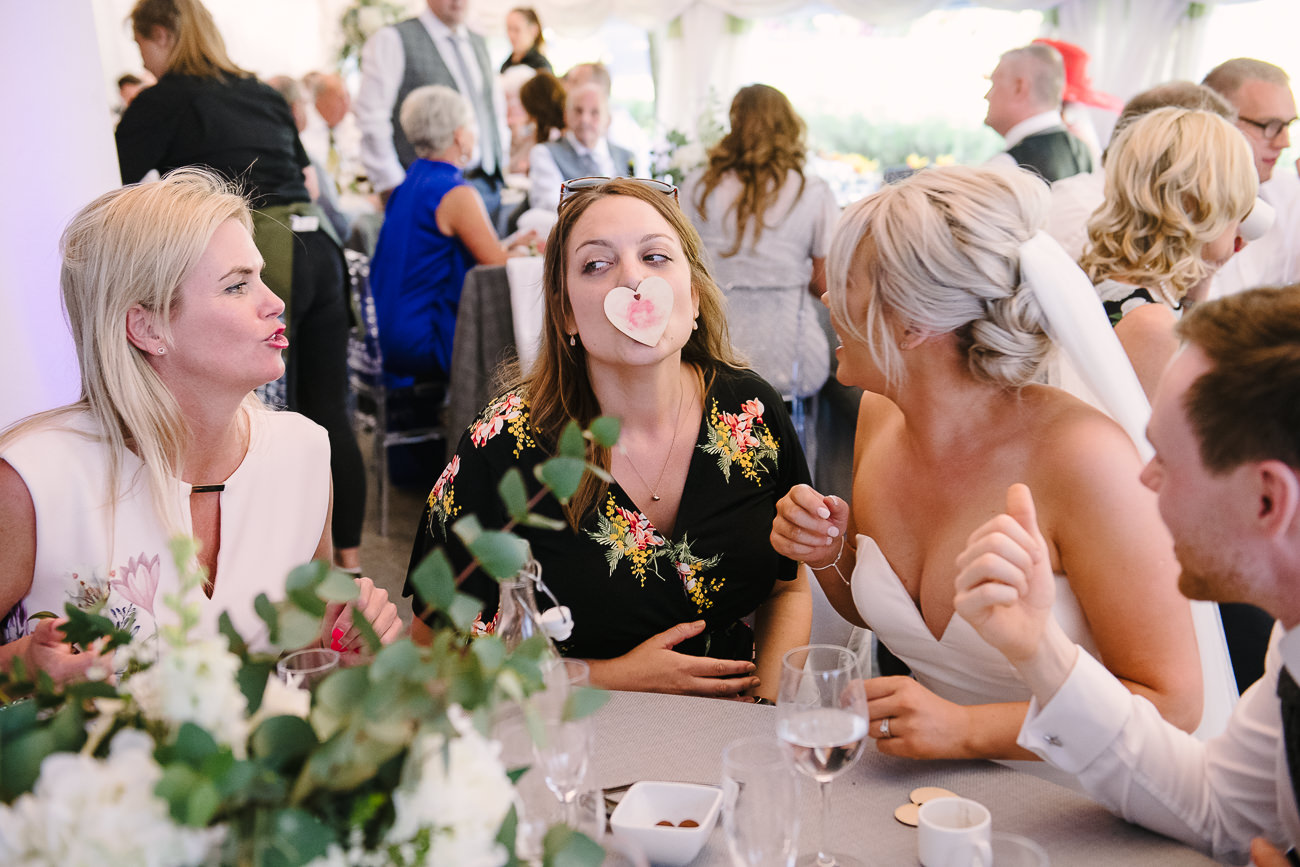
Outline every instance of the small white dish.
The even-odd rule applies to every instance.
[[[722,797],[721,789],[714,786],[674,782],[640,781],[630,787],[610,817],[610,826],[614,835],[632,842],[642,850],[651,863],[668,867],[684,867],[697,856],[712,830],[719,814]],[[699,822],[697,827],[677,827],[684,820]],[[673,826],[656,824],[664,820],[672,822]]]

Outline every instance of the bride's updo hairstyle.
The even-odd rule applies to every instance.
[[[954,333],[974,378],[1013,389],[1029,384],[1051,348],[1035,293],[1021,281],[1019,247],[1044,224],[1049,195],[1047,186],[1033,174],[1017,169],[952,166],[926,169],[847,208],[834,234],[827,263],[832,313],[843,332],[866,345],[889,384],[901,384],[903,365],[896,332],[905,326],[929,334]],[[854,296],[846,290],[850,274],[855,278]]]

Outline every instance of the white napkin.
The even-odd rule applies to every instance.
[[[544,257],[536,256],[510,258],[506,262],[506,273],[509,286],[515,341],[522,371],[526,374],[536,356],[538,350],[544,314],[544,304],[541,285]]]

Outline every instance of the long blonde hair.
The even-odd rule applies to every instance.
[[[253,74],[234,64],[229,57],[224,41],[209,11],[199,0],[138,0],[129,16],[134,33],[145,38],[152,38],[154,27],[161,27],[174,37],[175,43],[167,62],[167,72],[207,78],[248,77]]]
[[[137,305],[150,311],[173,314],[180,302],[180,286],[207,248],[217,228],[231,219],[253,231],[247,201],[210,170],[177,169],[158,181],[123,187],[102,195],[77,213],[61,238],[62,265],[60,279],[64,305],[77,353],[81,379],[81,398],[74,404],[25,418],[0,434],[0,451],[17,438],[38,429],[56,427],[79,430],[69,423],[75,414],[88,413],[108,453],[110,508],[117,494],[123,460],[128,450],[135,452],[144,464],[158,515],[168,529],[177,532],[182,525],[177,505],[169,495],[192,435],[173,395],[127,335],[127,312]],[[154,318],[163,344],[171,344],[170,315]],[[244,403],[248,409],[261,408],[260,401],[251,393]]]
[[[600,186],[577,191],[560,203],[557,221],[547,240],[542,283],[545,311],[538,356],[528,372],[513,371],[513,389],[520,390],[529,403],[532,425],[543,439],[545,448],[554,448],[565,425],[573,419],[586,428],[601,412],[590,382],[583,345],[570,346],[566,323],[572,313],[565,282],[568,266],[567,243],[576,224],[592,203],[610,196],[628,196],[646,202],[667,221],[677,235],[690,270],[692,288],[699,301],[698,328],[692,331],[682,351],[682,359],[697,371],[702,395],[711,384],[711,373],[718,364],[739,368],[743,366],[732,350],[727,328],[724,296],[706,268],[702,241],[671,196],[631,179],[614,179]],[[567,520],[575,529],[602,498],[609,485],[589,474],[565,508]],[[610,450],[588,442],[588,461],[607,470],[610,466]]]
[[[1221,117],[1206,111],[1170,107],[1155,110],[1131,122],[1109,146],[1105,166],[1105,200],[1088,221],[1088,244],[1079,262],[1095,285],[1109,278],[1156,291],[1167,304],[1174,305],[1208,274],[1208,266],[1201,258],[1202,247],[1249,214],[1256,200],[1258,181],[1250,146],[1237,128]]]
[[[754,223],[754,243],[758,242],[764,230],[766,211],[773,204],[791,171],[798,173],[800,186],[796,199],[802,194],[806,180],[803,174],[806,156],[804,140],[806,126],[782,91],[766,85],[756,84],[739,89],[730,107],[730,131],[710,150],[708,166],[701,179],[698,200],[693,203],[703,218],[707,219],[706,200],[727,173],[734,173],[741,183],[741,191],[732,207],[736,224],[736,239],[733,248],[721,254],[725,258],[739,253],[748,224]]]

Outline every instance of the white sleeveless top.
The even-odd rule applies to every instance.
[[[32,631],[31,615],[47,611],[62,616],[66,602],[83,609],[106,598],[103,614],[144,640],[157,630],[155,618],[168,619],[163,597],[178,590],[178,576],[168,544],[169,535],[157,513],[142,461],[130,451],[123,456],[116,498],[108,496],[108,454],[89,415],[82,412],[12,442],[1,456],[22,476],[35,506],[37,550],[33,582],[28,594],[0,622],[0,641],[9,642]],[[224,492],[205,495],[221,497],[220,539],[214,595],[192,594],[202,605],[200,633],[215,634],[220,613],[228,611],[236,629],[255,647],[265,641],[266,628],[252,606],[259,593],[282,599],[286,574],[294,567],[312,559],[325,528],[330,490],[329,445],[324,429],[293,412],[258,411],[250,414],[250,441],[244,460],[226,481]],[[192,532],[189,484],[174,478],[172,490],[184,533]]]

